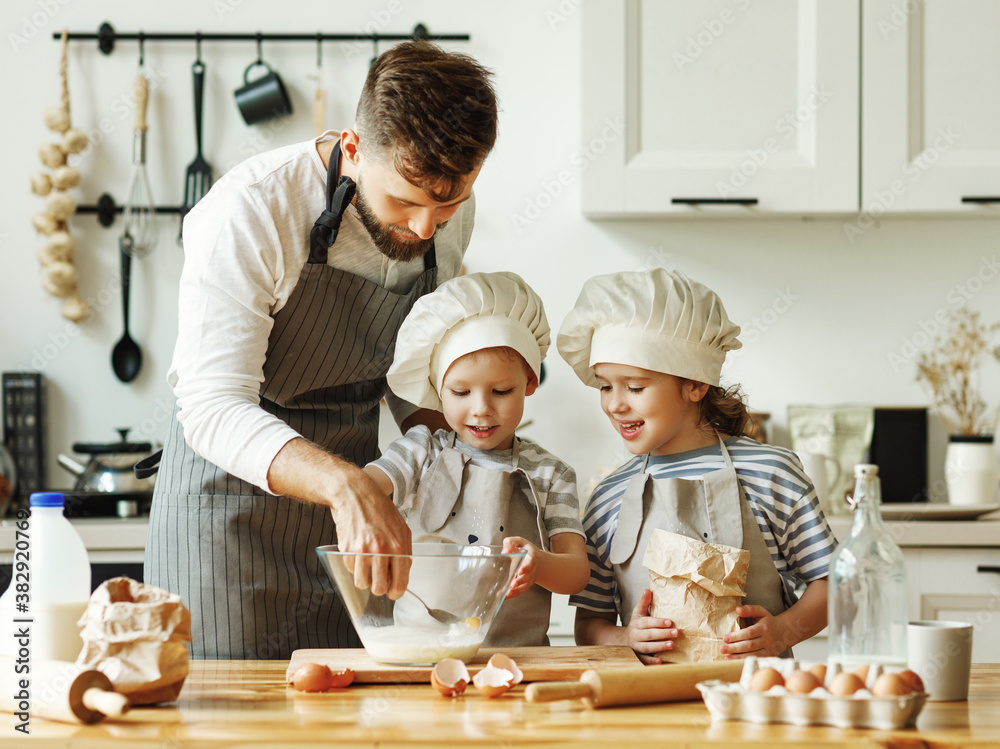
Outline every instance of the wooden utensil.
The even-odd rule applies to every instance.
[[[591,669],[583,673],[578,682],[555,682],[531,684],[526,688],[525,697],[529,702],[544,702],[582,698],[592,707],[598,708],[619,705],[629,705],[701,699],[695,684],[703,681],[712,680],[732,682],[739,680],[743,667],[743,660],[733,660],[708,663],[680,664],[668,664],[635,668],[604,670]]]
[[[496,653],[503,653],[515,660],[522,672],[525,682],[540,681],[562,681],[579,678],[588,669],[634,668],[641,665],[631,648],[624,646],[553,646],[537,647],[481,648],[468,665],[469,670],[474,673],[485,666],[489,658]],[[428,666],[395,666],[375,663],[364,649],[301,649],[293,652],[285,673],[291,675],[304,663],[324,664],[337,671],[348,667],[355,672],[355,683],[429,683],[432,668]]]
[[[114,686],[106,675],[96,670],[81,670],[76,664],[64,661],[32,660],[30,675],[20,676],[15,673],[16,661],[11,657],[0,657],[0,710],[16,715],[22,713],[51,720],[74,723],[95,723],[107,717],[119,717],[129,710],[130,703],[127,697],[114,691]],[[29,680],[29,687],[21,687],[21,678]]]

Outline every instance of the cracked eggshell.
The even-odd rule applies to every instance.
[[[511,686],[521,683],[523,679],[523,674],[514,660],[507,655],[500,653],[495,653],[488,661],[487,665],[506,670],[512,673],[513,679]]]
[[[453,658],[445,658],[436,664],[430,673],[430,683],[437,692],[446,697],[453,697],[463,694],[471,679],[469,672],[464,662]]]
[[[514,674],[509,670],[488,664],[473,677],[473,685],[490,698],[498,697],[510,690],[514,683]]]
[[[331,671],[326,665],[311,663],[305,663],[294,672],[289,679],[289,683],[295,690],[305,692],[322,692],[331,688],[333,677]]]

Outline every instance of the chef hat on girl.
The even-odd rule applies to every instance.
[[[566,317],[557,337],[557,350],[585,384],[595,387],[600,385],[591,367],[602,362],[622,364],[673,375],[718,386],[726,353],[742,346],[737,337],[741,329],[730,320],[718,295],[707,287],[677,271],[656,268],[648,271],[618,273],[594,277],[585,282],[575,306]]]
[[[418,298],[399,329],[393,363],[387,374],[388,384],[396,395],[420,407],[441,409],[440,393],[444,377],[451,364],[462,356],[485,348],[508,347],[518,352],[539,379],[542,361],[550,345],[550,331],[540,297],[517,275],[507,272],[469,274],[446,281],[434,291]]]

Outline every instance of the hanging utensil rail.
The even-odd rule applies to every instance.
[[[469,34],[430,34],[424,24],[417,24],[410,34],[390,34],[326,33],[322,32],[306,33],[264,33],[260,32],[238,33],[193,32],[117,32],[111,24],[104,22],[97,32],[68,32],[67,39],[71,41],[97,41],[100,50],[105,54],[111,54],[117,41],[220,41],[224,42],[239,41],[322,42],[385,41],[402,41],[416,39],[435,41],[470,41]],[[53,39],[61,39],[61,32],[54,32]]]

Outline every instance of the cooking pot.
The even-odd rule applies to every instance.
[[[121,437],[120,442],[105,444],[75,443],[72,448],[75,453],[91,456],[86,466],[69,457],[61,454],[57,458],[60,465],[77,477],[73,490],[79,492],[126,493],[147,492],[152,491],[155,481],[155,476],[140,479],[136,477],[133,469],[136,463],[150,455],[152,448],[149,442],[132,443],[127,440],[128,429],[117,429]]]

